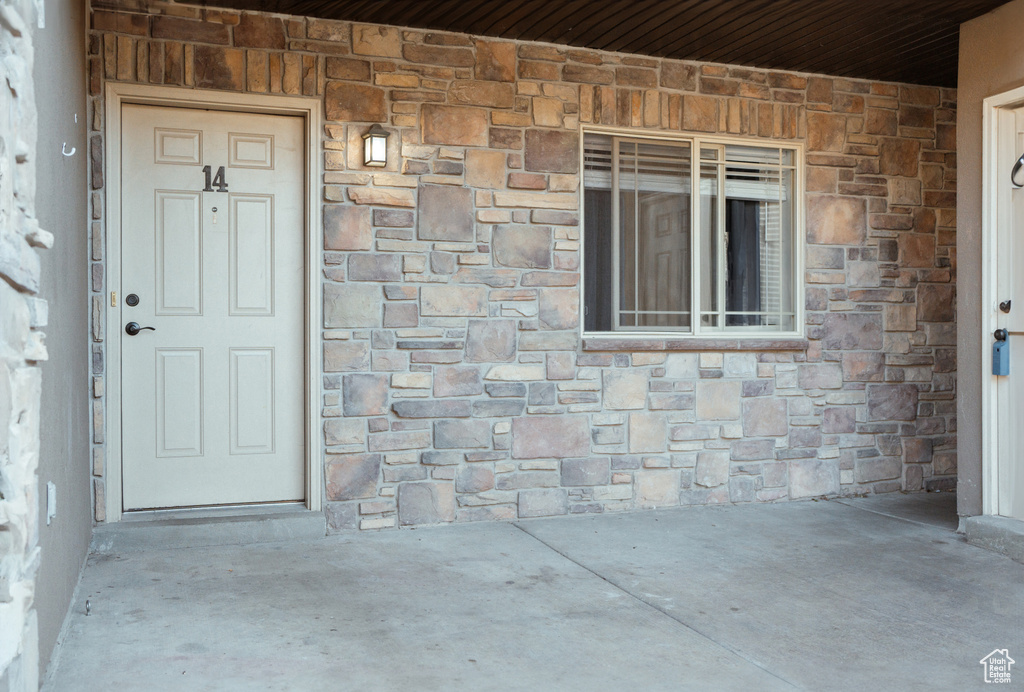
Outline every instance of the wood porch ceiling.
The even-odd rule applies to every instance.
[[[959,24],[1004,4],[1007,0],[206,0],[207,6],[264,11],[455,32],[671,58],[820,73],[839,76],[954,87],[957,80]]]

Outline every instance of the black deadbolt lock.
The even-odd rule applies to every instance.
[[[128,295],[125,299],[126,304],[129,306],[134,307],[138,305],[140,301],[139,297],[133,293]]]

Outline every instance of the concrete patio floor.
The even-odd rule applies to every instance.
[[[836,501],[674,509],[619,515],[583,516],[335,536],[313,541],[96,554],[89,558],[64,638],[43,690],[384,690],[965,690],[985,688],[979,659],[998,647],[1024,662],[1024,565],[962,541],[956,534],[955,496],[916,494]]]

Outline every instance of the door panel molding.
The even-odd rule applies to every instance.
[[[156,457],[202,456],[204,448],[201,422],[204,396],[203,348],[169,348],[161,347],[156,349],[156,396],[155,407]],[[183,425],[180,419],[182,410],[195,414],[188,421],[188,425]],[[177,411],[176,421],[167,416],[170,410]]]
[[[202,135],[201,131],[172,128],[155,128],[156,141],[155,152],[155,163],[161,164],[185,164],[202,165]]]
[[[155,311],[157,315],[202,315],[202,304],[203,248],[200,215],[200,193],[192,191],[159,190],[155,191],[155,227],[156,280]],[[173,266],[190,265],[191,282],[187,291],[175,290],[165,279],[169,265]],[[167,228],[180,230],[175,234],[169,233]],[[190,223],[181,223],[187,217]]]
[[[272,453],[275,451],[274,420],[276,416],[274,378],[276,350],[272,347],[247,347],[229,349],[230,366],[229,383],[231,391],[229,397],[230,453],[234,455]],[[261,425],[242,430],[241,419],[255,419],[263,416]],[[249,408],[249,416],[242,415],[245,408]]]
[[[275,273],[274,268],[274,196],[266,194],[229,193],[228,201],[230,211],[228,271],[229,281],[229,315],[275,315],[274,294]],[[239,270],[257,263],[263,267],[263,272],[255,272]],[[243,220],[242,211],[246,212]]]
[[[305,366],[305,506],[312,511],[321,511],[323,498],[319,427],[319,386],[321,371],[319,352],[321,312],[318,290],[320,207],[318,200],[320,185],[320,98],[245,94],[160,86],[108,83],[105,89],[105,184],[103,192],[107,219],[105,246],[107,289],[104,299],[103,330],[106,335],[106,398],[105,433],[107,455],[106,464],[106,522],[117,522],[122,518],[121,375],[122,301],[112,306],[111,291],[121,292],[121,161],[122,105],[133,104],[303,117],[305,125],[305,246],[304,250]]]

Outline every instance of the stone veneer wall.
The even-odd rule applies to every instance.
[[[34,214],[36,115],[32,76],[33,59],[32,32],[39,8],[27,0],[0,0],[0,118],[0,338],[0,690],[35,692],[38,688],[38,649],[37,616],[33,603],[39,556],[37,474],[39,443],[41,372],[37,362],[47,359],[42,333],[35,328],[45,325],[47,302],[36,297],[40,286],[40,259],[34,247],[50,247],[53,235],[40,228]]]
[[[102,86],[107,80],[322,97],[326,116],[323,143],[323,443],[328,521],[333,530],[625,510],[682,504],[761,501],[943,487],[955,476],[955,91],[642,57],[392,27],[180,7],[93,12],[91,26],[93,245],[96,519],[103,520],[103,237]],[[579,335],[579,124],[728,134],[806,142],[806,341],[746,344],[733,340],[584,342]],[[360,166],[361,135],[376,121],[391,129],[389,168],[373,171]]]

